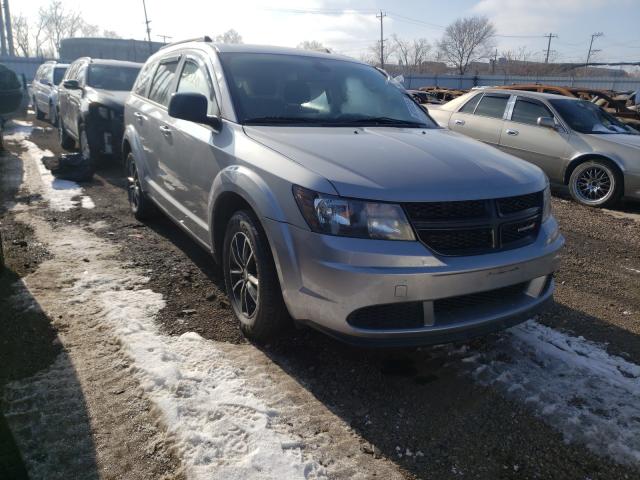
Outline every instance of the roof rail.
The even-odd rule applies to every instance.
[[[159,49],[161,50],[168,47],[179,44],[191,42],[206,42],[210,43],[214,41],[208,36],[206,35],[202,37],[191,38],[169,43],[169,44],[164,45]]]

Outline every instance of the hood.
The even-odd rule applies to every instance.
[[[426,129],[378,127],[369,128],[323,127],[248,127],[244,129],[248,136],[329,180],[341,196],[395,202],[416,201],[436,201],[482,199],[515,196],[544,189],[546,182],[545,174],[538,168],[487,145],[444,129]]]
[[[630,147],[634,147],[640,150],[640,135],[614,134],[587,134],[586,136],[596,143],[611,143]]]
[[[99,103],[116,111],[123,111],[126,100],[129,95],[130,91],[116,91],[97,89],[92,89],[88,92],[88,96],[91,102]]]

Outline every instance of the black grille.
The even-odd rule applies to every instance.
[[[503,198],[497,200],[498,207],[500,215],[507,215],[524,211],[530,209],[537,208],[542,206],[542,192],[520,196]]]
[[[453,316],[458,316],[465,311],[469,311],[481,307],[489,307],[500,305],[504,305],[518,300],[523,294],[529,283],[526,282],[506,287],[477,293],[454,297],[447,298],[434,301],[434,313],[437,323],[446,323]]]
[[[481,217],[488,214],[486,201],[455,201],[453,202],[412,203],[405,205],[409,217],[416,221],[424,221],[448,219],[467,219]]]
[[[524,246],[536,240],[540,227],[543,203],[543,192],[490,200],[417,203],[410,203],[403,205],[408,217],[422,242],[435,252],[444,255],[475,255]]]
[[[492,249],[493,241],[493,232],[491,228],[478,228],[465,230],[460,229],[440,230],[422,230],[418,232],[421,240],[435,250],[445,255],[454,254],[471,254]]]
[[[424,326],[423,306],[422,302],[408,302],[367,307],[352,312],[347,318],[347,322],[354,327],[368,329],[397,329],[418,328]]]

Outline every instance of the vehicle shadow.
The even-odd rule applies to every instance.
[[[0,274],[0,383],[0,478],[15,479],[29,478],[27,473],[34,478],[62,479],[83,477],[89,479],[99,478],[90,419],[83,391],[72,361],[61,346],[51,320],[43,311],[13,270],[7,267]]]
[[[473,473],[473,478],[550,478],[540,464],[557,465],[559,456],[564,457],[567,463],[558,473],[558,478],[586,478],[601,470],[608,461],[586,454],[584,449],[566,446],[559,432],[535,417],[524,405],[512,403],[505,394],[473,382],[466,358],[494,350],[506,334],[495,334],[473,340],[464,347],[465,357],[456,356],[461,345],[440,346],[412,349],[374,350],[351,347],[333,340],[320,333],[308,329],[295,332],[280,342],[259,348],[275,363],[361,436],[371,446],[363,448],[365,452],[389,458],[419,478],[457,478],[456,472]],[[597,318],[556,303],[543,322],[568,327],[555,319],[573,319],[610,332],[616,328]],[[616,336],[626,348],[638,343],[638,336],[617,328]]]

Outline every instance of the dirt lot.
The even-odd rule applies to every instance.
[[[179,478],[212,471],[205,468],[237,468],[238,448],[215,455],[213,444],[185,440],[189,419],[179,407],[175,418],[167,414],[169,401],[184,397],[182,387],[162,392],[161,386],[148,384],[150,368],[117,326],[107,326],[106,319],[115,318],[112,311],[95,303],[99,295],[143,291],[162,300],[152,318],[167,349],[175,347],[176,364],[206,361],[195,354],[215,347],[216,365],[229,365],[246,390],[278,414],[266,430],[296,439],[295,454],[304,465],[303,478],[342,478],[607,479],[640,478],[640,407],[632,395],[640,390],[640,207],[628,204],[613,212],[583,208],[558,195],[553,207],[567,241],[554,307],[528,326],[463,345],[400,351],[361,350],[343,345],[311,330],[295,330],[278,343],[258,347],[245,342],[229,309],[220,272],[207,254],[163,216],[142,225],[130,216],[120,168],[104,168],[81,190],[96,208],[55,209],[38,183],[42,181],[22,142],[8,134],[10,154],[0,159],[1,226],[8,267],[0,282],[0,405],[31,478],[74,478],[80,471],[91,472],[82,478]],[[76,288],[84,274],[116,271],[120,285],[84,297]],[[44,123],[34,122],[37,127],[24,135],[41,150],[59,153],[55,132]],[[0,472],[20,469],[15,451],[0,460]],[[199,348],[190,350],[180,346],[195,331]],[[242,452],[251,451],[251,428],[247,428]],[[0,447],[13,442],[0,424]],[[75,405],[73,414],[66,415],[61,400]],[[47,439],[36,446],[33,436],[42,434]],[[212,374],[219,386],[227,377]],[[144,287],[133,275],[145,275]],[[215,425],[221,408],[208,421]],[[98,281],[85,284],[90,293]],[[202,387],[192,386],[195,399]],[[26,410],[20,405],[40,401]],[[193,419],[206,412],[193,410]],[[80,455],[69,453],[71,444]]]

